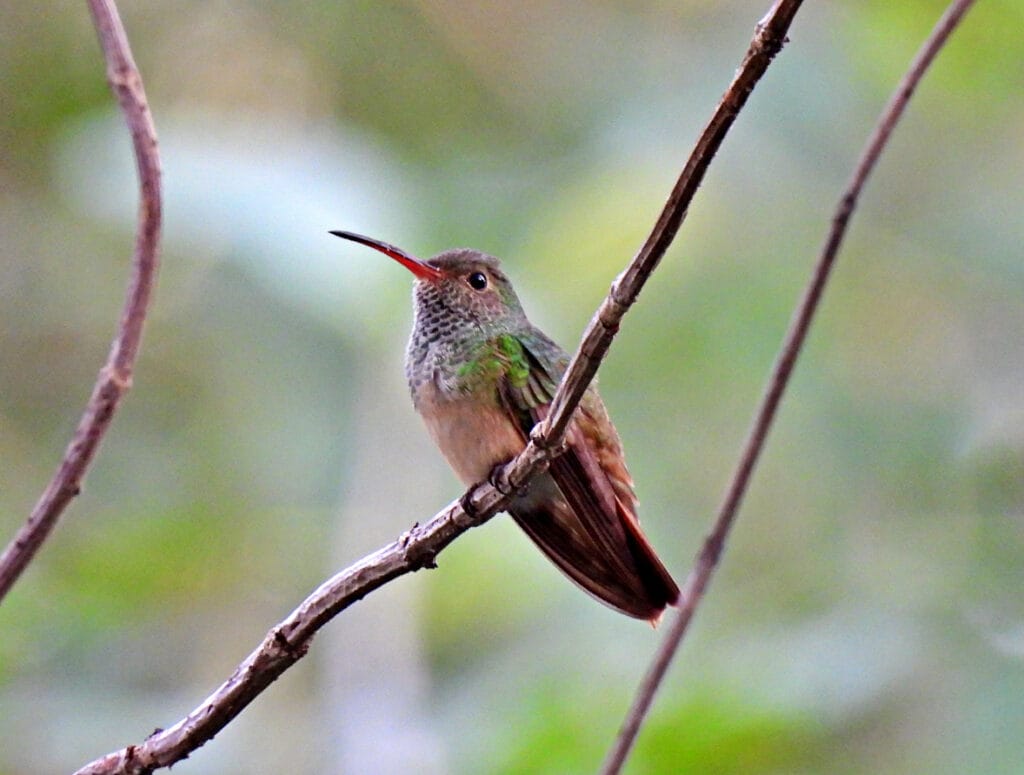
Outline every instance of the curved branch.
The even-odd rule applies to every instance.
[[[141,77],[133,60],[125,32],[112,0],[88,0],[107,65],[108,80],[117,97],[132,137],[140,185],[140,204],[131,275],[117,333],[107,360],[100,370],[87,406],[59,467],[23,526],[0,556],[0,602],[46,540],[65,508],[80,491],[83,478],[122,398],[131,386],[134,365],[140,344],[143,325],[158,268],[158,248],[161,220],[160,167],[155,129],[148,108]]]
[[[507,505],[516,491],[558,454],[571,415],[596,372],[624,316],[668,248],[712,158],[753,88],[785,41],[785,34],[801,0],[780,0],[758,26],[743,63],[702,134],[647,241],[617,280],[588,326],[570,366],[558,388],[549,417],[532,430],[530,442],[521,454],[501,469],[492,482],[480,483],[422,526],[416,525],[398,540],[356,563],[323,584],[283,621],[269,632],[262,643],[238,666],[232,676],[192,712],[169,729],[158,731],[141,743],[113,752],[83,767],[75,775],[143,774],[183,759],[210,739],[245,708],[257,695],[306,653],[315,633],[341,611],[395,577],[432,566],[435,556],[463,532],[484,522]]]
[[[716,567],[796,362],[821,299],[849,221],[863,187],[924,73],[974,0],[954,0],[940,19],[916,56],[882,113],[838,204],[831,227],[807,286],[799,302],[768,380],[764,394],[712,530],[707,537],[681,592],[678,614],[650,665],[615,741],[601,769],[601,775],[617,775],[626,761],[655,695],[684,637]]]

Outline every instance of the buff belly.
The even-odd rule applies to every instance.
[[[508,461],[525,447],[524,436],[511,420],[501,406],[496,403],[490,404],[467,398],[445,399],[432,385],[419,391],[415,402],[431,436],[463,484],[469,485],[485,480],[495,465]]]

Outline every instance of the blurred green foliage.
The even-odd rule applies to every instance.
[[[326,236],[333,227],[373,234],[422,255],[465,244],[502,256],[533,320],[571,347],[612,279],[640,244],[765,7],[749,3],[443,3],[126,3],[122,9],[161,138],[167,197],[163,269],[134,384],[78,500],[0,610],[0,773],[64,772],[173,722],[193,707],[322,579],[431,515],[461,491],[413,417],[401,378],[401,346],[409,325],[408,277],[387,262]],[[858,209],[833,282],[715,582],[639,742],[630,773],[1017,773],[1024,751],[1024,268],[1020,247],[1024,121],[1020,2],[990,0],[973,10],[922,86]],[[915,2],[807,3],[785,48],[733,129],[670,253],[628,318],[601,375],[602,392],[625,441],[649,535],[682,578],[719,501],[771,361],[842,186],[880,108],[942,6]],[[401,580],[349,610],[317,640],[308,658],[175,773],[353,772],[592,773],[609,745],[659,635],[599,607],[555,572],[504,518],[465,535],[439,558],[439,570]],[[0,531],[12,536],[60,460],[117,323],[137,201],[127,138],[116,114],[84,4],[6,1],[0,15]]]

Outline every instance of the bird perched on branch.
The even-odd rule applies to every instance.
[[[533,426],[545,416],[569,360],[567,353],[527,319],[516,293],[496,258],[472,249],[447,250],[424,262],[387,243],[349,232],[333,231],[336,236],[368,246],[403,264],[416,278],[414,290],[415,323],[406,352],[405,371],[415,407],[449,464],[467,486],[486,480],[494,468],[523,451]],[[636,497],[617,433],[594,386],[585,393],[567,431],[565,452],[551,460],[548,470],[532,479],[510,504],[507,511],[534,542],[568,577],[603,603],[627,615],[657,623],[665,607],[678,601],[679,589],[642,532],[636,514]]]

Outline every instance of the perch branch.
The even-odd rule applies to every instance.
[[[700,136],[652,231],[636,256],[613,283],[610,291],[591,321],[541,428],[533,432],[564,431],[579,400],[594,376],[625,314],[635,301],[646,281],[657,266],[684,220],[691,202],[703,180],[707,168],[753,89],[787,39],[786,34],[803,0],[777,0],[757,25],[746,55]]]
[[[158,267],[158,249],[161,219],[160,167],[155,130],[148,107],[141,77],[133,60],[124,29],[112,0],[88,0],[107,66],[107,77],[120,105],[132,138],[140,185],[140,204],[131,275],[117,333],[106,361],[100,370],[90,398],[72,439],[57,470],[25,523],[0,556],[0,602],[39,550],[69,503],[80,491],[84,476],[122,398],[130,387],[144,322]]]
[[[244,709],[257,695],[306,653],[315,633],[342,610],[389,581],[408,572],[433,567],[434,557],[463,532],[482,523],[507,505],[518,488],[522,487],[557,454],[571,415],[605,355],[623,317],[670,244],[715,152],[761,75],[785,41],[785,33],[801,2],[784,0],[777,3],[759,25],[739,71],[704,130],[647,241],[616,282],[588,326],[576,354],[555,395],[552,413],[532,431],[529,445],[494,477],[495,483],[480,483],[423,525],[414,526],[398,540],[354,564],[323,584],[283,621],[269,632],[262,643],[238,666],[232,676],[192,712],[169,729],[157,731],[141,743],[115,751],[81,768],[76,775],[141,774],[178,762],[209,740]]]
[[[682,641],[716,567],[796,362],[821,299],[849,221],[866,180],[873,169],[923,75],[974,0],[954,0],[934,27],[885,107],[836,208],[831,227],[809,281],[798,304],[767,382],[765,391],[715,522],[682,589],[678,613],[654,657],[614,743],[601,769],[601,775],[617,775],[623,767],[656,693]]]

